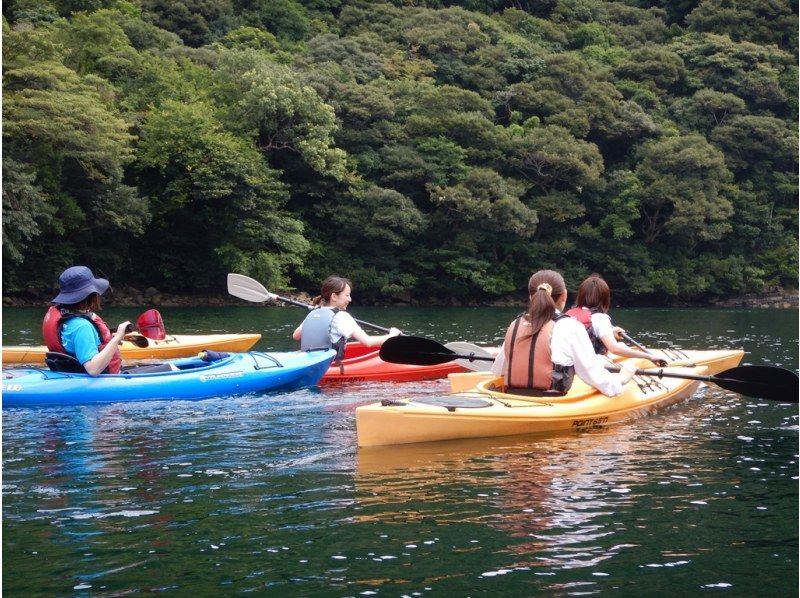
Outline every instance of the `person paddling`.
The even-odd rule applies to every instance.
[[[506,387],[514,391],[527,390],[543,396],[566,394],[572,385],[574,374],[607,396],[614,396],[623,392],[626,383],[635,375],[636,367],[632,364],[624,364],[618,373],[611,373],[605,369],[605,362],[594,351],[586,329],[580,322],[561,313],[567,302],[567,291],[562,275],[552,270],[541,270],[532,275],[528,283],[529,299],[529,309],[509,324],[502,348],[491,370],[498,375],[503,375]]]
[[[321,285],[321,294],[313,299],[312,304],[315,306],[293,333],[293,339],[301,342],[301,350],[305,351],[332,348],[337,349],[337,361],[341,361],[347,340],[351,338],[366,346],[375,347],[380,346],[387,339],[402,333],[398,328],[390,328],[390,333],[379,336],[371,336],[366,333],[346,310],[351,301],[352,284],[349,279],[331,275]]]
[[[586,328],[596,354],[604,355],[610,352],[623,357],[647,359],[660,368],[668,365],[666,361],[646,352],[633,349],[625,344],[618,341],[617,337],[625,333],[624,329],[613,325],[608,312],[610,308],[610,289],[606,281],[597,274],[592,274],[579,285],[574,307],[565,312],[565,315],[575,318]]]
[[[59,277],[60,292],[52,301],[52,305],[45,314],[42,327],[43,336],[48,350],[66,354],[75,357],[89,375],[96,376],[106,373],[116,374],[120,372],[122,361],[119,346],[123,340],[130,321],[121,322],[113,335],[103,320],[95,312],[101,309],[101,296],[109,287],[109,281],[102,278],[95,278],[91,270],[85,266],[74,266],[65,270]]]

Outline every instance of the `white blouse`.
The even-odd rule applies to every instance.
[[[350,339],[356,330],[360,329],[359,325],[349,313],[343,310],[339,310],[334,316],[331,322],[330,331],[330,339],[333,344],[336,344],[340,338]]]

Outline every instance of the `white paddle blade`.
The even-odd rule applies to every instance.
[[[495,359],[497,352],[468,342],[457,341],[445,344],[445,347],[454,352],[460,354],[472,354],[477,357],[485,357]],[[490,370],[492,362],[484,360],[471,361],[463,358],[453,361],[463,368],[472,371],[484,372]]]
[[[273,295],[259,282],[249,277],[240,274],[232,273],[227,274],[227,285],[229,294],[247,301],[256,302],[264,302],[273,298]]]

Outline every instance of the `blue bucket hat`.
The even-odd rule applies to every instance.
[[[101,278],[95,278],[92,272],[88,267],[82,266],[74,266],[67,269],[60,275],[59,280],[60,292],[52,301],[52,303],[70,305],[78,303],[90,295],[95,292],[101,295],[109,288],[109,281]]]

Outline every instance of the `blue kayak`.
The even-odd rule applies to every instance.
[[[70,405],[165,399],[193,400],[237,394],[282,390],[291,390],[315,385],[328,369],[335,355],[333,350],[326,351],[269,353],[259,352],[233,353],[210,363],[197,357],[169,361],[177,370],[164,372],[107,374],[95,377],[82,373],[53,372],[45,368],[24,368],[4,370],[2,384],[2,407],[17,407],[55,405]]]

